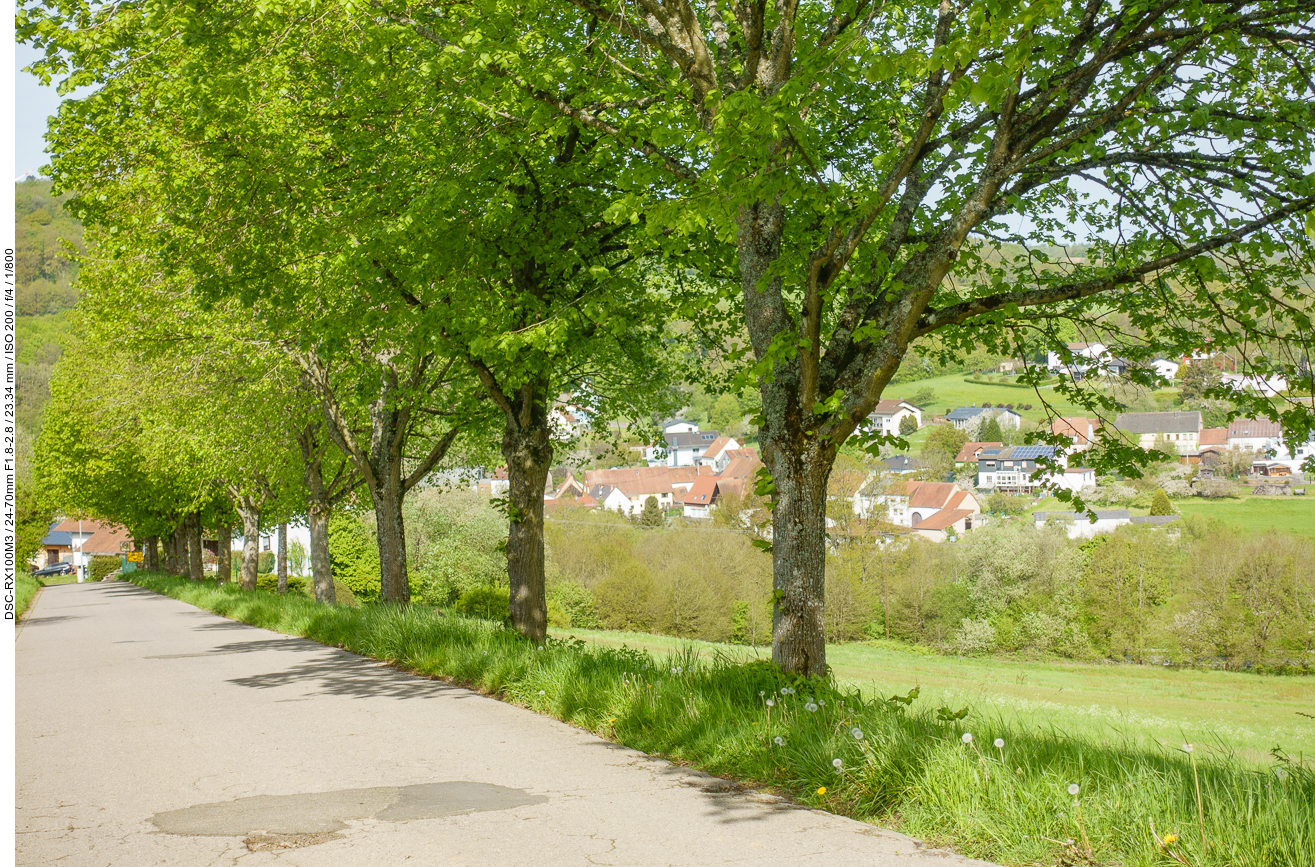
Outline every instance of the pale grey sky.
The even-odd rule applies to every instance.
[[[21,180],[26,174],[36,172],[48,162],[44,137],[49,117],[55,115],[61,100],[54,85],[43,87],[33,75],[21,71],[39,57],[39,52],[27,45],[17,43],[15,51],[15,75],[14,82],[15,104],[15,120],[14,179]]]

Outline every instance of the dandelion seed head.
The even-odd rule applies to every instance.
[[[783,737],[779,736],[774,738],[774,743],[778,746],[783,746],[785,742]]]
[[[996,738],[994,741],[994,746],[999,749],[1004,747],[1004,742],[1003,738]]]
[[[1068,786],[1067,790],[1069,795],[1074,796],[1078,795],[1080,791],[1080,787],[1077,783],[1073,783]]]
[[[546,690],[541,690],[537,693],[542,696],[546,694],[545,691]]]
[[[810,713],[814,712],[818,710],[818,705],[811,702],[805,703],[805,709]]]
[[[537,650],[542,651],[545,649],[544,646],[538,646]]]
[[[787,687],[782,687],[780,690],[780,694],[784,696],[789,694],[789,688]]]
[[[769,707],[774,707],[775,703],[773,699],[768,699],[766,702],[766,706]]]
[[[973,738],[972,733],[964,732],[961,738],[964,744],[969,744],[972,742]]]
[[[840,769],[843,765],[843,760],[839,758],[832,759],[832,764],[836,769]]]
[[[766,695],[766,691],[760,690],[758,694],[759,694],[760,697],[764,697]]]
[[[819,700],[818,702],[819,706],[825,706],[825,700]]]
[[[856,727],[850,730],[851,735],[857,740],[862,740],[864,737],[864,732],[860,728]]]
[[[1194,745],[1189,743],[1184,743],[1181,748],[1183,752],[1190,754],[1194,751]]]
[[[1287,778],[1288,774],[1286,770],[1282,768],[1276,768],[1275,773],[1278,779],[1283,780]]]

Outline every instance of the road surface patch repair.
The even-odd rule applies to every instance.
[[[161,832],[181,836],[243,837],[250,851],[262,851],[302,847],[338,839],[337,832],[348,828],[345,820],[371,818],[384,821],[400,822],[498,810],[543,803],[548,797],[498,785],[466,781],[452,781],[396,787],[374,787],[289,795],[260,795],[157,813],[150,820]]]

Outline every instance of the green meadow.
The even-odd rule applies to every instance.
[[[920,648],[882,642],[880,647],[867,644],[829,645],[827,658],[837,678],[868,696],[886,698],[919,687],[919,701],[931,707],[970,708],[970,718],[996,718],[1012,726],[1049,728],[1106,744],[1132,744],[1143,748],[1175,747],[1185,742],[1199,743],[1204,751],[1231,752],[1251,762],[1264,764],[1275,746],[1291,754],[1315,758],[1315,719],[1301,714],[1315,714],[1315,679],[1297,676],[1264,676],[1232,672],[1060,661],[1016,661],[985,657],[965,658],[939,655]],[[769,650],[696,642],[658,635],[573,629],[552,631],[559,637],[575,636],[607,647],[632,647],[658,656],[691,651],[708,658],[770,658]]]
[[[1271,530],[1290,532],[1315,538],[1315,486],[1311,486],[1311,494],[1305,496],[1259,497],[1248,494],[1238,497],[1214,499],[1195,498],[1172,501],[1173,509],[1185,517],[1198,516],[1213,518],[1245,532],[1265,532]],[[1036,506],[1029,506],[1029,513],[1071,510],[1071,507],[1050,496],[1038,499]],[[1150,509],[1134,507],[1129,510],[1135,515],[1147,515]]]

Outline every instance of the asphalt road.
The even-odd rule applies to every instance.
[[[602,740],[595,735],[464,689],[406,674],[343,651],[236,623],[125,583],[55,585],[43,590],[17,633],[17,863],[128,867],[151,865],[536,865],[787,865],[949,867],[979,863],[924,849],[907,837],[754,793]]]

